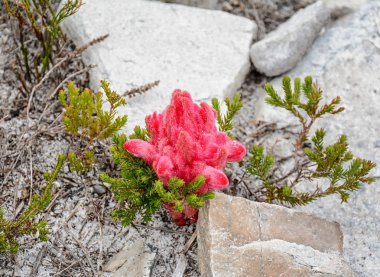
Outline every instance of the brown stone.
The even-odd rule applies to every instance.
[[[322,219],[312,215],[286,208],[280,206],[263,203],[260,204],[256,202],[255,205],[259,211],[260,217],[258,218],[261,226],[262,240],[280,239],[286,241],[306,245],[323,252],[336,251],[343,253],[343,236],[338,223]]]
[[[355,276],[342,257],[342,237],[339,225],[334,222],[323,220],[314,216],[283,207],[250,201],[242,198],[229,196],[217,193],[215,198],[204,208],[200,210],[197,228],[198,254],[201,276],[206,277],[242,277],[285,276],[289,277],[306,276]]]

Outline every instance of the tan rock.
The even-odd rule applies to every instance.
[[[342,236],[338,223],[323,220],[314,216],[283,207],[250,201],[242,198],[229,196],[218,193],[213,201],[200,211],[197,228],[198,236],[198,253],[201,275],[205,277],[227,276],[231,277],[270,276],[356,276],[342,258]]]
[[[310,246],[315,249],[324,252],[334,251],[343,252],[343,239],[339,224],[335,222],[325,220],[315,216],[279,206],[264,203],[260,204],[256,202],[254,204],[259,211],[260,216],[256,218],[260,222],[262,235],[262,240],[278,239],[303,245]]]

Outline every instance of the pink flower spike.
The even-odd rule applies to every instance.
[[[161,156],[158,161],[154,166],[155,171],[162,181],[163,179],[165,183],[169,181],[170,177],[174,175],[173,168],[174,167],[172,162],[170,158],[166,156]]]
[[[178,137],[177,144],[178,153],[186,163],[191,163],[195,159],[197,152],[196,145],[193,140],[189,133],[183,130],[182,129],[179,133]]]
[[[206,177],[206,182],[208,190],[222,189],[228,186],[229,182],[229,180],[225,174],[222,171],[210,166],[206,166],[200,175],[202,175]],[[202,187],[203,188],[204,184]]]
[[[240,143],[236,141],[232,141],[232,140],[227,143],[228,157],[226,158],[230,161],[238,161],[242,160],[246,153],[246,150],[244,146]]]
[[[147,162],[149,163],[153,162],[156,158],[157,157],[157,153],[155,147],[149,143],[145,141],[136,139],[132,139],[124,143],[123,147],[126,150],[137,157],[139,157],[143,159]]]
[[[181,179],[187,184],[201,175],[205,176],[205,182],[196,193],[201,194],[217,189],[223,189],[228,185],[229,181],[223,170],[228,162],[241,160],[246,152],[244,146],[228,137],[226,133],[218,131],[216,124],[217,112],[207,103],[195,104],[189,93],[178,89],[173,92],[170,104],[162,113],[154,113],[146,117],[146,125],[150,135],[149,141],[135,140],[126,141],[124,148],[132,154],[145,160],[155,171],[158,177],[166,187],[171,177],[176,177]],[[184,212],[176,211],[173,203],[164,203],[165,207],[176,224],[185,225],[187,219],[194,223],[197,219],[197,209],[190,207],[184,200]]]

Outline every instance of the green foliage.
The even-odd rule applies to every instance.
[[[110,177],[108,174],[104,173],[100,175],[101,180],[110,184],[110,188],[118,202],[125,205],[123,207],[113,211],[113,215],[114,219],[122,222],[123,226],[129,225],[135,218],[140,213],[144,222],[148,222],[161,205],[161,201],[160,197],[155,190],[153,185],[157,178],[155,172],[145,162],[145,161],[132,155],[123,149],[123,145],[128,138],[125,134],[116,135],[113,139],[113,145],[111,148],[111,152],[115,163],[120,169],[120,176],[116,178]],[[135,131],[134,136],[139,136]],[[138,131],[142,129],[134,129]]]
[[[204,206],[207,201],[214,198],[214,192],[208,192],[204,194],[198,194],[196,193],[199,189],[205,182],[205,178],[203,176],[199,176],[194,180],[187,184],[182,180],[175,177],[171,177],[168,184],[168,188],[165,188],[163,182],[159,180],[156,181],[154,185],[156,191],[161,198],[163,202],[173,204],[178,212],[183,212],[185,205],[188,205],[194,208],[198,209]]]
[[[65,126],[66,132],[74,137],[78,137],[85,142],[87,148],[77,153],[70,153],[68,157],[70,163],[71,169],[80,173],[86,173],[91,167],[95,161],[94,154],[91,149],[94,143],[98,141],[110,138],[126,124],[127,116],[117,116],[117,108],[126,104],[125,100],[114,91],[109,88],[109,84],[105,81],[101,81],[101,86],[106,96],[106,100],[110,108],[106,111],[104,107],[105,101],[102,92],[94,93],[87,89],[80,93],[78,88],[71,82],[67,86],[67,96],[64,90],[60,90],[59,97],[60,101],[65,109],[63,120]]]
[[[134,129],[134,133],[129,136],[129,139],[138,139],[146,141],[150,138],[150,134],[149,133],[145,128],[141,128],[141,127],[137,125]]]
[[[217,112],[217,122],[219,126],[219,131],[227,132],[228,136],[233,137],[231,133],[229,132],[233,129],[233,125],[232,120],[238,111],[242,108],[243,104],[243,103],[240,99],[240,95],[241,94],[237,93],[232,100],[228,98],[225,98],[224,102],[227,108],[227,111],[225,115],[223,115],[221,109],[219,100],[217,98],[213,98],[212,101],[212,106]]]
[[[8,15],[16,19],[18,23],[18,30],[20,46],[20,50],[22,58],[18,59],[21,66],[28,81],[35,79],[39,81],[44,75],[52,64],[54,64],[54,51],[59,49],[60,41],[63,37],[60,27],[60,23],[66,18],[76,13],[82,4],[81,0],[68,0],[55,12],[52,6],[50,0],[2,0],[6,9]],[[38,47],[37,51],[29,51],[27,46],[28,34],[32,34],[38,43]]]
[[[305,205],[319,198],[334,194],[339,194],[343,203],[347,202],[350,192],[358,190],[365,183],[370,184],[375,180],[367,175],[375,166],[374,162],[359,158],[355,158],[348,148],[347,138],[344,134],[332,145],[324,146],[325,130],[319,128],[312,137],[312,147],[304,149],[304,158],[309,160],[302,166],[291,172],[297,176],[290,181],[291,174],[275,180],[273,176],[274,166],[274,159],[272,155],[265,155],[263,146],[254,145],[251,151],[247,172],[261,180],[264,189],[265,201],[272,203],[276,201],[283,204],[298,205]],[[335,114],[343,111],[343,107],[336,107],[341,102],[339,97],[332,100],[329,104],[319,105],[322,99],[322,90],[313,82],[311,77],[306,77],[302,85],[299,77],[294,80],[294,92],[291,87],[291,81],[289,77],[283,77],[283,87],[285,95],[282,99],[269,83],[264,87],[269,97],[265,100],[271,105],[286,109],[300,121],[302,128],[295,142],[295,152],[299,151],[307,140],[310,129],[315,120],[326,114]],[[327,188],[323,189],[318,186],[313,192],[299,192],[294,189],[301,180],[311,181],[328,180],[329,184]],[[301,102],[301,97],[305,97],[306,102]],[[279,181],[285,179],[285,183],[280,184]]]
[[[110,107],[108,111],[104,111],[104,101],[102,92],[94,93],[87,89],[80,93],[78,88],[71,81],[68,85],[67,90],[67,98],[65,91],[61,90],[59,94],[59,98],[65,109],[65,112],[63,120],[66,130],[66,132],[74,136],[79,136],[90,141],[91,142],[97,139],[106,139],[111,137],[124,126],[127,120],[127,116],[118,117],[116,111],[117,108],[126,104],[125,99],[124,99],[114,91],[111,91],[107,82],[101,80],[101,87],[105,94]]]
[[[249,174],[257,177],[262,183],[265,189],[265,201],[272,204],[275,200],[282,204],[289,204],[293,206],[298,205],[305,205],[309,203],[318,198],[315,194],[314,197],[312,194],[296,192],[292,190],[292,186],[287,185],[279,186],[272,181],[271,174],[273,167],[274,163],[274,159],[272,155],[264,155],[264,147],[262,146],[253,145],[251,152],[251,156],[249,160],[249,163],[246,169]]]
[[[193,181],[187,184],[183,180],[173,177],[170,179],[167,187],[159,180],[154,170],[150,168],[146,162],[140,158],[136,157],[124,150],[123,145],[127,139],[125,134],[115,135],[111,149],[114,162],[120,169],[120,173],[119,177],[112,177],[103,172],[100,177],[102,181],[110,184],[110,188],[116,199],[122,207],[113,211],[113,216],[115,220],[121,221],[124,226],[129,225],[139,213],[142,217],[142,221],[146,223],[150,221],[155,212],[160,208],[163,203],[167,203],[174,204],[177,211],[182,212],[185,204],[195,208],[203,207],[206,201],[212,199],[214,194],[210,192],[200,195],[196,194],[199,188],[204,184],[205,180],[204,176],[199,176]],[[133,134],[128,137],[131,138],[146,140],[150,137],[146,129],[136,126]]]
[[[89,170],[93,165],[95,161],[94,153],[93,152],[89,150],[85,150],[83,154],[80,158],[77,158],[77,155],[71,151],[68,155],[68,160],[72,171],[82,174],[84,174],[89,171]]]
[[[60,171],[63,166],[65,159],[65,155],[59,155],[58,158],[57,163],[51,173],[45,173],[44,177],[47,184],[43,191],[42,195],[33,195],[31,201],[28,206],[19,217],[13,220],[6,219],[2,209],[0,209],[0,253],[4,252],[17,253],[19,247],[18,238],[29,235],[34,235],[38,233],[39,239],[46,242],[48,233],[47,225],[46,221],[42,220],[34,223],[36,217],[48,206],[52,199],[53,183],[57,178]]]
[[[317,191],[316,194],[321,197],[336,193],[340,194],[342,202],[347,202],[349,197],[349,192],[355,191],[359,189],[363,183],[371,184],[375,181],[373,177],[368,177],[370,170],[377,166],[371,161],[359,158],[354,158],[353,154],[348,149],[348,145],[346,136],[342,135],[337,142],[324,148],[323,146],[323,142],[325,135],[324,129],[318,129],[312,139],[315,146],[313,149],[305,148],[305,153],[311,161],[315,163],[316,167],[315,171],[311,172],[309,178],[327,178],[331,184],[326,191]],[[349,166],[345,166],[345,163],[349,163]]]
[[[323,97],[323,92],[316,83],[313,83],[312,77],[307,76],[302,84],[300,78],[296,78],[294,81],[294,90],[291,86],[291,80],[289,76],[285,76],[283,79],[283,88],[285,96],[282,99],[274,89],[272,85],[268,83],[264,87],[268,96],[265,101],[270,105],[288,110],[292,114],[297,118],[302,125],[303,129],[296,143],[296,147],[298,150],[302,148],[303,143],[308,140],[307,134],[315,120],[327,114],[336,114],[342,112],[345,108],[336,106],[340,104],[340,97],[334,98],[330,103],[320,106],[320,103]],[[306,101],[302,101],[301,96],[305,97]]]

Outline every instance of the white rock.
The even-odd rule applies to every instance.
[[[97,88],[101,79],[109,81],[112,88],[120,92],[157,80],[161,81],[159,86],[130,100],[126,108],[121,109],[120,114],[128,114],[127,130],[132,130],[135,124],[144,124],[144,117],[154,111],[161,111],[168,105],[172,91],[177,88],[189,91],[197,101],[208,101],[213,97],[221,98],[234,93],[242,83],[250,68],[249,55],[249,49],[252,39],[256,37],[257,27],[251,20],[219,11],[215,11],[153,1],[133,0],[114,0],[112,4],[102,0],[90,0],[75,15],[69,18],[63,23],[62,28],[74,41],[77,45],[81,45],[96,37],[106,34],[110,35],[105,41],[87,50],[84,54],[84,59],[87,64],[98,64],[96,68],[91,71],[90,78],[90,84],[93,89]]]
[[[155,255],[155,253],[142,253],[136,258],[139,258],[134,260],[128,259],[126,263],[115,272],[112,276],[113,277],[150,277],[151,275],[151,263],[154,259]],[[150,261],[149,266],[147,263],[148,258]]]
[[[140,260],[143,255],[144,249],[144,239],[140,238],[136,238],[138,239],[128,241],[128,242],[123,248],[123,249],[116,254],[104,265],[103,270],[107,272],[114,272],[124,265],[127,261],[129,266],[130,266],[136,263]]]
[[[250,52],[251,60],[257,70],[268,76],[277,76],[291,69],[300,61],[322,29],[329,21],[330,15],[329,11],[322,1],[318,2],[307,7],[307,8],[300,10],[295,14],[291,18],[261,40],[252,45]]]
[[[331,142],[344,133],[348,135],[349,143],[354,154],[380,164],[380,146],[379,142],[380,126],[380,110],[378,106],[380,102],[380,1],[373,1],[356,12],[337,21],[317,40],[302,62],[288,74],[292,77],[311,75],[323,89],[328,100],[340,95],[346,109],[343,113],[320,120],[317,127],[326,127],[328,136],[326,141]],[[331,197],[322,199],[302,209],[336,221],[341,224],[344,235],[345,256],[353,268],[361,276],[377,276],[380,271],[380,237],[379,233],[380,225],[380,181],[365,187],[359,191],[352,194],[348,204],[340,204],[338,197]],[[292,122],[292,117],[286,112],[269,106],[260,101],[256,118],[267,121],[273,121]],[[281,91],[281,77],[272,82],[279,92]],[[375,176],[380,176],[380,166],[371,172]]]
[[[106,272],[113,272],[112,277],[149,277],[153,262],[157,253],[146,251],[144,251],[144,244],[145,240],[140,237],[136,239],[129,240],[122,250],[112,257],[102,269]]]

